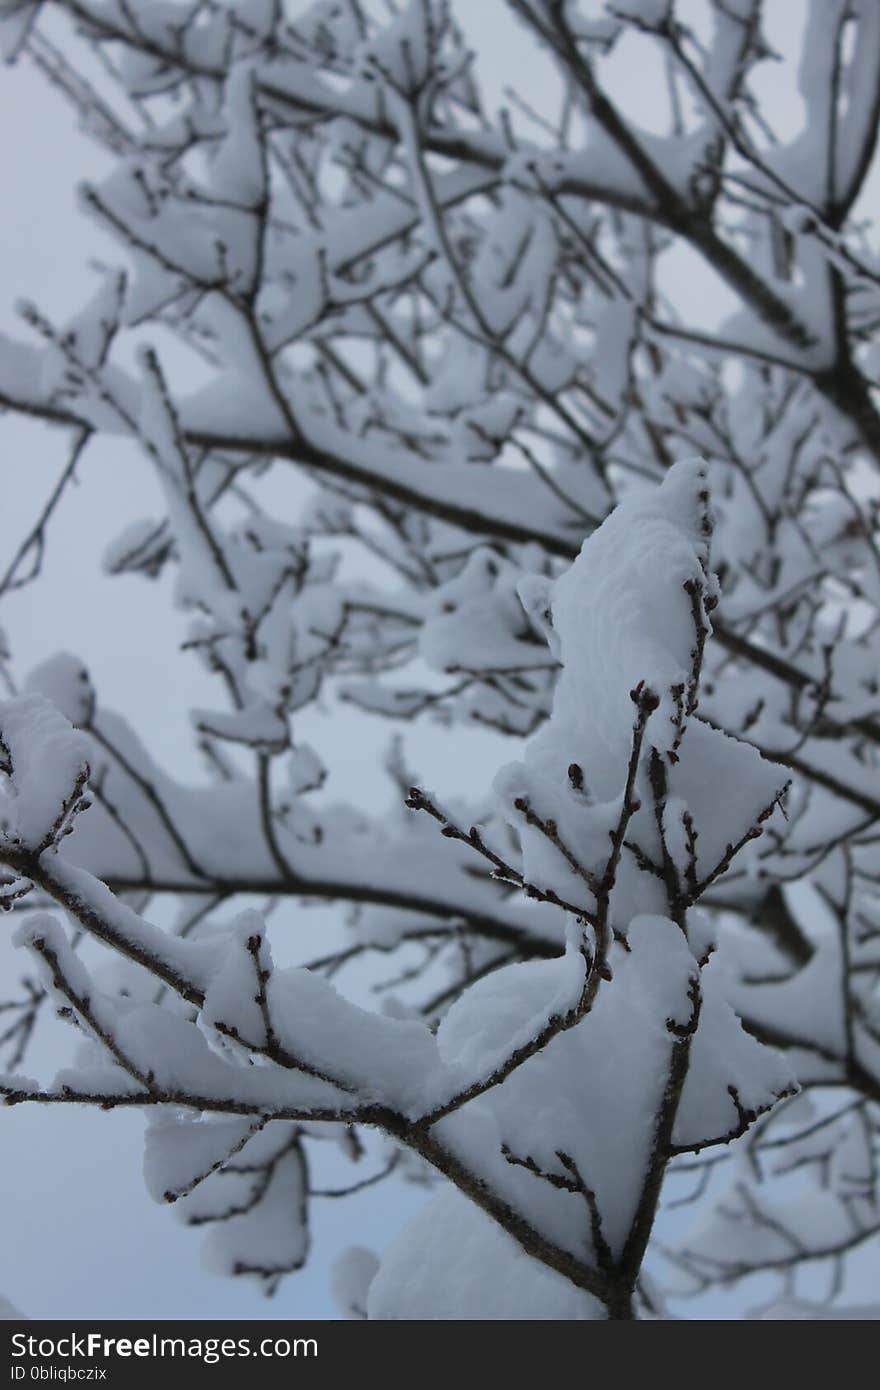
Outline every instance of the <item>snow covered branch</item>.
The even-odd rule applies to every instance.
[[[872,0],[811,0],[799,31],[757,0],[492,0],[492,22],[526,51],[535,82],[497,113],[479,81],[496,56],[471,50],[484,10],[433,0],[30,1],[0,5],[0,50],[50,82],[112,163],[79,202],[119,258],[68,323],[41,304],[20,304],[21,335],[0,338],[0,412],[51,425],[68,446],[0,566],[0,595],[14,640],[0,647],[0,895],[32,966],[0,993],[5,1100],[146,1107],[149,1190],[210,1234],[212,1262],[273,1289],[308,1256],[310,1202],[338,1192],[310,1175],[328,1137],[353,1167],[338,1191],[432,1174],[445,1185],[379,1264],[357,1251],[337,1280],[352,1316],[664,1316],[650,1249],[662,1189],[697,1203],[703,1224],[668,1252],[680,1293],[777,1271],[786,1306],[799,1307],[801,1266],[838,1268],[877,1235],[880,733],[879,247],[867,215],[880,113],[880,13]],[[21,593],[48,594],[74,483],[86,488],[101,439],[121,444],[120,468],[144,464],[157,486],[157,515],[121,517],[103,552],[106,578],[174,579],[169,592],[188,623],[181,654],[214,682],[189,716],[202,771],[166,766],[160,739],[108,707],[81,660],[48,649],[34,671],[19,672],[13,620]],[[481,801],[430,788],[396,743],[382,772],[395,791],[338,801],[347,759],[323,713],[344,708],[360,730],[376,720],[454,740],[458,726],[497,737],[501,771]],[[17,1075],[49,1004],[78,1028],[79,1060],[50,1085]],[[348,904],[348,919],[315,948],[303,923],[306,904]],[[354,1003],[370,987],[389,997],[382,1014]],[[170,635],[143,634],[164,670]]]

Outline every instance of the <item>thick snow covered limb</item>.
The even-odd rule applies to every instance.
[[[74,818],[90,804],[84,793],[89,774],[86,744],[49,701],[39,696],[30,696],[0,702],[0,796],[0,855],[38,857],[55,846],[72,830]]]
[[[785,780],[750,748],[701,723],[697,714],[700,677],[716,589],[709,568],[709,498],[702,464],[673,468],[660,489],[625,502],[585,543],[577,561],[555,585],[523,584],[525,602],[541,612],[560,671],[550,717],[527,746],[525,759],[496,778],[496,790],[521,833],[523,869],[512,867],[492,850],[477,827],[464,832],[426,794],[411,788],[408,804],[440,821],[442,834],[468,844],[492,864],[497,875],[575,916],[568,953],[559,963],[507,967],[468,989],[440,1025],[441,1055],[481,1076],[426,1117],[449,1134],[481,1107],[509,1169],[506,1187],[542,1230],[563,1230],[581,1205],[581,1249],[598,1276],[597,1288],[611,1316],[630,1306],[668,1160],[674,1153],[729,1141],[796,1086],[783,1060],[746,1035],[721,994],[717,972],[707,994],[699,979],[710,948],[689,916],[708,885],[730,868],[742,846],[759,834],[784,792]],[[706,815],[700,784],[729,774],[739,789],[708,830],[709,853],[696,845]],[[385,1316],[395,1306],[390,1286],[379,1274]],[[450,1271],[443,1267],[431,1273],[431,1289],[448,1284]],[[598,1080],[590,1087],[590,1058],[605,1058]],[[628,896],[616,893],[622,868],[629,875]],[[618,1050],[622,1071],[610,1074],[608,1056]],[[580,985],[567,977],[581,952]],[[624,1161],[619,1135],[628,1135]]]
[[[749,747],[703,722],[698,715],[700,680],[718,586],[709,568],[710,510],[704,463],[676,464],[659,489],[636,493],[622,504],[584,544],[577,560],[554,585],[537,578],[521,582],[521,593],[528,610],[543,615],[548,641],[561,667],[549,718],[527,744],[524,760],[505,769],[495,782],[504,809],[523,844],[523,879],[552,901],[585,904],[579,911],[602,932],[606,926],[625,934],[628,918],[640,911],[667,911],[687,931],[687,912],[730,867],[739,850],[760,834],[787,787],[787,778]],[[736,789],[722,815],[714,815],[706,801],[715,776]]]

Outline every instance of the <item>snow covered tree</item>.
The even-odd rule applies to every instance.
[[[216,702],[191,714],[203,779],[186,784],[148,752],[150,736],[104,706],[81,660],[52,652],[29,674],[3,656],[9,696],[0,706],[0,862],[16,940],[35,965],[4,1005],[5,1101],[145,1109],[147,1186],[207,1236],[213,1265],[274,1287],[306,1261],[320,1141],[337,1141],[352,1165],[351,1190],[393,1174],[438,1187],[381,1261],[357,1247],[337,1267],[336,1295],[347,1315],[383,1318],[665,1318],[668,1295],[775,1275],[775,1316],[826,1315],[880,1232],[880,783],[879,377],[880,245],[867,213],[880,111],[880,7],[872,0],[488,0],[500,27],[525,27],[543,83],[490,112],[465,35],[466,9],[434,0],[174,0],[0,0],[0,42],[63,92],[115,168],[81,198],[120,256],[74,321],[56,326],[39,306],[20,306],[31,338],[0,339],[0,408],[51,422],[70,436],[70,459],[0,579],[0,595],[39,581],[56,514],[99,436],[135,442],[161,487],[165,512],[106,539],[106,574],[173,575],[174,602],[191,616],[184,654],[216,677]],[[343,700],[371,720],[485,728],[499,743],[498,775],[478,805],[442,798],[409,776],[399,741],[388,761],[396,803],[370,817],[331,798],[335,710]],[[74,1062],[49,1083],[23,1076],[27,1042],[46,1007],[79,1030]],[[350,904],[347,923],[317,960],[296,947],[304,903]],[[724,308],[711,326],[681,306],[672,271],[716,288]],[[392,958],[396,994],[380,1012],[357,1003],[358,974]],[[662,1198],[695,1202],[693,1230],[651,1242]],[[633,79],[659,93],[647,121]],[[788,106],[776,112],[770,90],[789,83]]]

